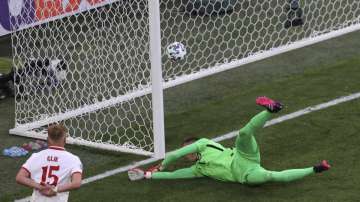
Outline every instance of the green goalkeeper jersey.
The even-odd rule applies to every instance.
[[[225,148],[220,144],[210,140],[203,138],[205,139],[201,139],[195,143],[198,147],[200,158],[195,165],[192,166],[193,170],[198,173],[218,180],[227,181],[236,181],[233,176],[232,169],[232,164],[234,157],[234,153],[233,149]]]
[[[261,167],[260,162],[260,153],[259,148],[255,140],[254,136],[259,129],[263,128],[267,120],[269,120],[271,114],[267,111],[263,111],[252,118],[246,126],[239,130],[239,134],[236,139],[235,144],[235,148],[232,149],[226,148],[215,142],[204,138],[168,154],[161,165],[165,168],[170,164],[180,158],[188,154],[195,153],[199,155],[198,161],[193,166],[176,170],[172,172],[153,172],[151,178],[154,179],[184,179],[207,176],[218,180],[244,183],[249,184],[258,184],[271,181],[278,182],[286,182],[300,179],[306,176],[314,173],[314,168],[310,167],[301,169],[294,169],[277,172],[278,171],[269,171]]]
[[[220,144],[205,138],[203,138],[193,143],[175,151],[166,156],[162,164],[165,168],[171,163],[181,157],[191,153],[198,153],[200,159],[191,168],[195,176],[207,176],[218,180],[225,181],[239,181],[233,176],[232,169],[232,164],[234,157],[234,149],[225,148]]]

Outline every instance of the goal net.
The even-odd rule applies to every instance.
[[[16,125],[9,133],[37,138],[46,138],[46,126],[55,122],[62,122],[69,129],[69,142],[99,148],[149,155],[158,153],[165,154],[163,149],[155,151],[159,147],[163,148],[162,90],[174,86],[288,51],[328,39],[360,29],[360,1],[354,0],[266,0],[244,0],[118,0],[78,1],[99,3],[81,12],[66,11],[69,1],[61,0],[34,0],[33,5],[22,9],[32,9],[36,11],[31,13],[41,20],[31,26],[23,26],[21,16],[11,18],[11,26],[20,29],[12,34],[16,97]],[[182,42],[186,47],[188,53],[184,60],[172,63],[165,54],[166,46],[175,41]],[[155,76],[156,68],[162,68],[162,72]],[[54,17],[56,12],[62,17]]]

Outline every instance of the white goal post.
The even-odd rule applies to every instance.
[[[44,16],[48,19],[29,25],[23,25],[26,15],[11,19],[11,26],[20,29],[12,34],[16,97],[15,108],[15,127],[9,131],[13,134],[36,138],[46,138],[46,129],[48,125],[57,122],[63,123],[69,130],[68,142],[98,148],[153,156],[159,158],[164,157],[165,151],[163,90],[187,82],[289,51],[355,31],[360,29],[360,1],[354,0],[266,0],[138,0],[103,0],[91,1],[100,3],[79,12],[71,12],[50,18],[51,13],[68,6],[66,0],[46,1],[34,0],[33,7],[34,13],[40,20]],[[173,62],[168,59],[165,53],[166,46],[175,41],[182,42],[186,47],[188,53],[184,60]],[[50,2],[63,2],[60,6]]]

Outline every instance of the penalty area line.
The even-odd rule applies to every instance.
[[[356,99],[360,98],[360,92],[346,96],[340,97],[330,101],[320,104],[313,106],[308,107],[303,109],[271,120],[266,123],[264,127],[275,125],[279,123],[299,117],[308,114],[312,112],[317,111],[336,105]],[[82,182],[83,185],[86,184],[120,173],[125,172],[130,169],[158,161],[160,159],[154,158],[151,158],[136,162],[135,162],[126,166],[124,166],[111,170],[105,172],[85,179]],[[230,139],[236,136],[239,130],[236,130],[212,139],[214,141],[219,142],[225,140]],[[31,197],[22,198],[24,199],[15,200],[15,202],[26,202],[30,201]]]

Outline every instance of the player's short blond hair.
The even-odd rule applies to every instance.
[[[48,127],[48,137],[52,140],[56,142],[60,140],[64,137],[66,136],[67,130],[62,124],[53,124],[49,126]]]

